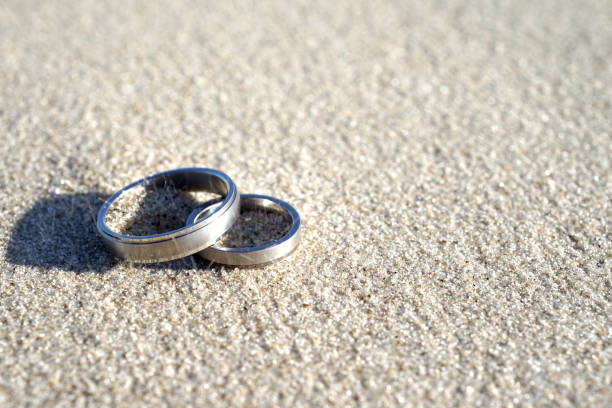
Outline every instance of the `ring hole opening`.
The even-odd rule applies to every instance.
[[[203,202],[220,197],[220,195],[203,191],[187,191],[177,187],[169,180],[165,180],[164,184],[151,181],[125,191],[113,202],[106,215],[105,221],[109,229],[122,234],[138,236],[158,234],[175,230],[184,227],[185,219],[191,211]]]
[[[229,231],[215,244],[229,248],[249,248],[261,246],[278,240],[288,233],[292,226],[292,220],[289,214],[285,211],[272,208],[252,208],[243,206],[239,218]],[[211,213],[221,203],[214,203],[199,213],[195,220],[197,222]]]

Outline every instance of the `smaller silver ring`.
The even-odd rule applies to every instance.
[[[292,253],[298,247],[301,221],[298,212],[286,202],[270,196],[255,194],[242,194],[240,198],[240,209],[268,209],[288,213],[291,218],[292,225],[288,232],[279,239],[264,245],[253,247],[232,248],[224,246],[218,243],[204,249],[196,254],[206,259],[221,264],[240,266],[257,265],[269,263],[285,257]],[[215,199],[197,208],[189,214],[185,225],[190,226],[200,218],[216,208],[220,203]]]

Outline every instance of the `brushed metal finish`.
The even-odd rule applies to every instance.
[[[183,168],[159,173],[134,182],[113,194],[101,207],[98,213],[96,225],[99,233],[107,246],[119,257],[129,261],[146,263],[172,260],[193,254],[213,244],[228,231],[240,215],[240,195],[234,182],[224,173],[213,169],[203,168]],[[219,205],[206,217],[187,226],[165,233],[141,236],[127,235],[110,230],[106,224],[105,219],[108,210],[113,203],[124,192],[137,186],[150,183],[160,187],[171,184],[177,188],[192,191],[205,191],[223,195]]]
[[[208,247],[197,253],[201,257],[214,262],[223,264],[241,266],[266,264],[278,260],[291,254],[299,245],[301,221],[298,212],[286,202],[270,196],[254,194],[244,194],[240,196],[241,209],[268,209],[288,213],[293,221],[290,229],[284,236],[277,240],[261,246],[254,247],[232,248],[217,244]],[[191,225],[202,217],[217,209],[221,204],[218,200],[213,200],[195,209],[187,218],[186,225]]]

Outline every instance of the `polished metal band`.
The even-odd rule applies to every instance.
[[[263,264],[283,258],[293,252],[297,247],[299,242],[300,218],[296,210],[286,202],[270,196],[254,194],[242,194],[240,200],[242,209],[268,209],[288,213],[291,218],[292,225],[289,231],[280,239],[264,245],[255,247],[235,248],[226,247],[218,244],[208,247],[198,253],[201,257],[217,263],[240,266]],[[216,211],[220,203],[213,201],[197,208],[189,215],[185,225],[189,226],[212,211]]]
[[[233,181],[225,174],[217,170],[204,168],[184,168],[156,174],[137,181],[125,187],[114,194],[103,204],[98,213],[97,220],[97,228],[105,243],[117,256],[130,261],[147,263],[176,259],[193,254],[211,245],[227,232],[238,218],[240,213],[240,195]],[[179,229],[165,233],[142,236],[126,235],[112,231],[108,227],[105,220],[107,212],[113,203],[123,193],[137,186],[151,184],[157,187],[171,185],[178,189],[193,191],[204,191],[220,194],[224,197],[218,206],[206,217]]]

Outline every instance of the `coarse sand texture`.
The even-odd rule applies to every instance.
[[[0,9],[0,407],[105,406],[292,407],[515,406],[610,407],[612,402],[612,6],[609,0],[476,1],[201,1],[189,0],[59,1],[3,0]],[[129,183],[157,172],[186,167],[213,167],[231,176],[241,192],[271,195],[291,203],[301,214],[301,244],[289,258],[260,268],[216,266],[195,256],[171,262],[143,265],[115,260],[96,234],[94,219],[106,197]],[[180,191],[141,190],[114,210],[113,228],[133,232],[180,227],[191,210],[206,197]],[[286,220],[277,213],[246,213],[226,240],[256,244],[285,232]]]

